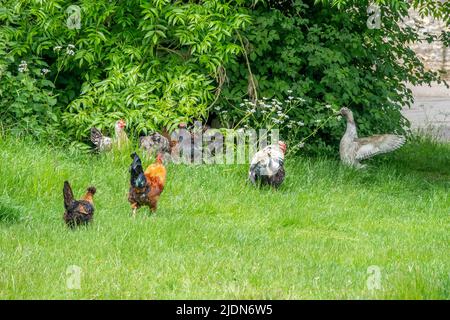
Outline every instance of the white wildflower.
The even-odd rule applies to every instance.
[[[53,49],[54,51],[59,52],[62,48],[62,46],[55,46]]]
[[[290,100],[293,100],[295,98],[292,96],[288,96],[289,101]]]
[[[328,103],[325,107],[328,109],[331,109],[333,107],[329,104]]]
[[[44,75],[45,75],[50,72],[50,70],[46,68],[42,68],[44,69],[41,69],[41,74]]]
[[[22,73],[28,71],[28,66],[26,61],[22,60],[20,64],[19,65],[18,71]]]
[[[291,90],[287,90],[287,93],[290,94],[294,91]]]
[[[305,144],[302,142],[301,142],[297,145],[299,148],[303,148]]]
[[[304,126],[305,125],[302,121],[298,121],[297,124],[300,126]]]

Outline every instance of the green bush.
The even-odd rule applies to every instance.
[[[408,45],[420,38],[416,29],[399,27],[398,23],[412,5],[394,0],[383,2],[382,29],[370,29],[366,26],[368,1],[321,1],[305,0],[283,1],[230,1],[208,0],[203,1],[135,0],[126,1],[90,0],[71,1],[65,0],[29,1],[4,0],[0,9],[0,114],[2,127],[22,134],[58,138],[50,140],[82,147],[78,141],[86,141],[92,126],[110,130],[117,119],[126,118],[130,132],[136,135],[166,127],[172,130],[178,123],[217,117],[229,128],[239,124],[278,127],[291,143],[300,141],[318,129],[318,134],[306,141],[305,149],[311,152],[330,152],[336,148],[344,123],[335,118],[330,119],[330,111],[346,105],[354,110],[362,134],[389,131],[401,132],[409,124],[400,114],[401,107],[411,104],[412,96],[405,83],[421,84],[439,80],[439,74],[427,71]],[[262,107],[264,98],[284,102],[282,112],[292,121],[281,126],[257,112],[249,117],[248,101]],[[292,109],[290,95],[302,101]],[[446,7],[442,5],[440,17],[445,17]],[[304,124],[293,129],[295,122]],[[441,38],[448,39],[448,33]]]
[[[145,132],[163,127],[174,128],[179,122],[207,116],[207,106],[214,98],[214,82],[222,65],[235,59],[241,49],[234,41],[234,30],[243,29],[250,21],[239,1],[177,1],[161,0],[145,1],[133,0],[129,1],[87,0],[77,2],[62,0],[18,2],[14,0],[7,0],[0,11],[0,49],[4,57],[1,61],[2,117],[7,124],[16,123],[21,127],[41,128],[56,116],[58,121],[54,124],[65,136],[78,139],[86,138],[91,126],[111,128],[118,118],[125,118],[134,132]],[[38,71],[43,65],[51,71],[47,76],[54,84],[42,78]],[[18,71],[21,60],[28,62],[29,71]],[[76,20],[77,8],[72,5],[78,5],[80,19]],[[49,109],[42,107],[47,98]],[[81,24],[78,30],[77,21]]]
[[[367,10],[370,1],[346,1],[347,6],[339,9],[326,4],[318,4],[311,0],[290,1],[266,1],[255,6],[251,13],[253,23],[242,35],[248,58],[248,65],[244,56],[236,63],[226,65],[229,77],[228,85],[224,86],[219,110],[233,110],[230,116],[236,122],[245,116],[246,110],[238,107],[244,95],[251,95],[253,99],[274,98],[284,101],[289,94],[307,100],[289,113],[291,119],[302,121],[305,125],[297,129],[297,142],[307,136],[329,117],[329,110],[324,106],[331,105],[336,109],[346,106],[354,110],[361,135],[392,131],[401,132],[409,125],[400,112],[401,108],[412,103],[412,93],[406,86],[406,82],[418,85],[440,79],[437,73],[425,70],[422,63],[408,46],[411,42],[419,40],[419,33],[411,28],[401,28],[398,23],[407,12],[408,3],[398,7],[393,4],[382,6],[382,28],[369,30],[366,23],[368,19]],[[307,150],[315,152],[331,151],[336,148],[345,123],[333,120],[323,126],[316,137],[305,144]],[[284,128],[284,136],[288,136],[291,129]]]

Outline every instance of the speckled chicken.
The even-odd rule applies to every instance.
[[[139,146],[151,155],[155,155],[156,154],[161,153],[165,155],[168,154],[170,155],[171,149],[171,145],[168,139],[164,136],[157,132],[147,136],[140,137],[139,142]]]
[[[185,123],[180,124],[179,129],[174,132],[177,142],[176,146],[172,148],[172,155],[174,155],[176,159],[185,163],[191,163],[200,164],[208,161],[219,152],[223,149],[224,136],[218,130],[214,129],[213,130],[207,125],[203,125],[200,121],[196,121],[189,129]]]
[[[401,147],[406,141],[405,137],[401,135],[390,134],[378,135],[362,138],[358,138],[357,130],[352,111],[345,107],[340,110],[340,114],[346,118],[347,126],[345,133],[341,139],[340,144],[340,158],[343,163],[358,168],[362,168],[365,166],[360,163],[361,160],[367,159],[379,154],[387,153],[395,150]]]
[[[253,156],[250,166],[249,175],[249,179],[254,185],[258,181],[264,184],[267,184],[276,188],[280,186],[284,180],[285,176],[284,163],[284,156],[286,149],[286,145],[283,141],[279,141],[278,144],[270,145],[259,151]]]
[[[119,150],[120,149],[128,144],[128,137],[124,129],[126,125],[125,121],[121,119],[116,122],[115,127],[115,138],[108,137],[103,135],[100,130],[95,127],[91,128],[91,135],[90,139],[95,146],[98,151],[102,152],[106,151],[110,151],[115,144]]]
[[[65,213],[64,214],[64,220],[69,227],[73,228],[79,225],[87,224],[93,219],[94,209],[93,197],[96,192],[96,188],[91,186],[87,190],[86,194],[79,200],[75,200],[71,187],[68,181],[65,181],[63,191]]]

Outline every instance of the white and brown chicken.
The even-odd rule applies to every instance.
[[[115,146],[120,149],[128,144],[128,137],[125,131],[126,123],[124,120],[121,119],[116,122],[115,127],[115,137],[113,138],[103,135],[100,130],[95,127],[91,128],[91,135],[90,139],[95,146],[98,151],[102,152],[109,151]]]
[[[270,145],[259,151],[253,156],[250,166],[248,178],[255,186],[258,181],[276,188],[280,186],[284,180],[285,176],[284,161],[284,157],[286,150],[286,144],[282,141],[278,141],[278,143]]]
[[[341,115],[346,118],[347,124],[346,130],[340,142],[340,158],[342,163],[359,168],[366,167],[359,162],[361,161],[370,158],[376,155],[391,152],[401,147],[405,143],[406,139],[404,136],[392,134],[375,135],[363,138],[358,138],[357,130],[352,111],[345,107],[340,110]]]

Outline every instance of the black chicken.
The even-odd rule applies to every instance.
[[[65,181],[63,191],[65,212],[64,215],[64,220],[69,227],[73,228],[79,225],[84,225],[89,223],[93,218],[94,210],[93,197],[96,192],[96,188],[92,186],[88,188],[86,193],[81,200],[75,200],[73,194],[72,190],[68,181]]]

